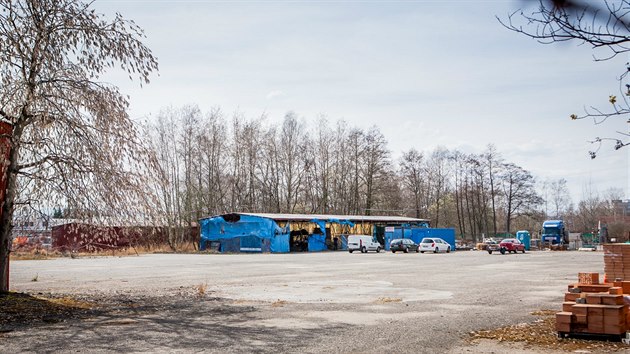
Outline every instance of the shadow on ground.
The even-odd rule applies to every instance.
[[[327,331],[341,329],[341,326],[312,329],[293,329],[289,330],[255,324],[260,318],[256,307],[236,304],[224,299],[208,297],[176,296],[124,296],[91,298],[92,308],[88,309],[72,307],[58,313],[55,321],[46,321],[44,314],[23,317],[24,321],[7,325],[2,328],[13,328],[7,333],[1,334],[0,341],[22,352],[52,353],[62,351],[96,351],[113,352],[162,351],[166,352],[181,351],[199,351],[267,353],[282,351],[300,351],[308,346],[309,341],[325,339]],[[20,293],[17,297],[39,310],[57,307],[46,305],[47,300]],[[85,299],[75,299],[80,303],[84,303]]]

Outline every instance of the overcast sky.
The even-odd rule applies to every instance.
[[[429,152],[439,146],[471,153],[483,152],[488,144],[494,144],[505,159],[531,171],[539,180],[566,178],[575,202],[582,198],[584,189],[590,186],[600,192],[612,187],[623,189],[626,198],[630,197],[629,174],[630,148],[614,151],[611,144],[603,146],[594,160],[589,159],[588,151],[597,148],[588,142],[596,137],[617,137],[616,131],[628,132],[629,124],[621,117],[595,126],[592,121],[570,121],[570,113],[582,114],[585,106],[609,107],[608,95],[620,96],[617,78],[625,70],[626,56],[605,62],[594,62],[591,48],[573,43],[561,45],[545,45],[501,27],[495,16],[504,17],[528,3],[514,0],[478,1],[123,1],[97,0],[93,8],[108,15],[117,11],[140,25],[147,34],[146,43],[159,59],[159,76],[154,76],[150,85],[140,89],[137,84],[118,79],[114,83],[131,96],[131,113],[133,118],[154,117],[163,107],[196,104],[205,112],[218,105],[227,113],[240,112],[251,119],[266,113],[269,120],[280,122],[288,111],[293,111],[310,123],[323,113],[331,121],[343,119],[353,126],[364,128],[377,125],[386,137],[394,157],[411,148]]]

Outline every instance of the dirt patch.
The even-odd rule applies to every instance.
[[[80,300],[65,296],[40,295],[34,296],[29,294],[11,292],[0,294],[0,329],[1,332],[11,331],[14,327],[60,322],[69,319],[89,316],[95,305],[89,302]]]
[[[483,330],[471,332],[469,340],[472,343],[479,343],[485,340],[490,340],[502,343],[517,343],[522,344],[525,349],[541,349],[560,350],[570,352],[576,352],[584,351],[588,352],[609,353],[626,350],[630,347],[620,342],[609,342],[598,340],[591,340],[567,338],[559,339],[555,327],[555,313],[558,311],[548,310],[542,310],[531,313],[538,318],[533,323],[525,323],[498,328],[490,330]]]
[[[389,303],[393,303],[402,302],[402,299],[400,298],[381,297],[380,297],[374,302],[380,304]]]
[[[282,300],[277,300],[270,305],[273,307],[281,307],[287,305],[289,302]]]
[[[217,299],[211,297],[206,290],[202,291],[196,286],[190,288],[182,287],[165,292],[161,295],[153,296],[119,293],[113,294],[103,294],[99,293],[70,295],[46,293],[31,294],[11,292],[0,294],[0,333],[6,333],[21,328],[64,322],[71,320],[82,320],[104,316],[113,318],[112,323],[119,324],[126,321],[133,321],[124,316],[133,317],[141,315],[150,314],[173,308],[173,296],[183,302],[200,301],[212,301]]]
[[[138,256],[144,254],[164,254],[187,253],[199,253],[191,247],[185,247],[178,251],[174,251],[167,245],[152,247],[134,247],[105,250],[99,250],[91,252],[83,251],[63,251],[56,249],[49,249],[34,247],[22,247],[13,250],[10,254],[10,261],[31,260],[42,260],[60,258],[83,258],[106,257],[119,257]],[[201,253],[215,253],[211,251]]]

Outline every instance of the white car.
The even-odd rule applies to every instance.
[[[348,251],[351,253],[356,250],[358,250],[362,253],[366,253],[369,251],[376,251],[378,254],[382,248],[381,244],[375,241],[374,240],[373,236],[365,235],[349,235],[347,241],[348,247]]]
[[[440,238],[436,238],[430,237],[432,238],[423,238],[419,245],[421,246],[419,248],[421,253],[428,252],[432,252],[436,253],[441,252],[445,252],[450,253],[451,249],[451,245],[442,239]]]

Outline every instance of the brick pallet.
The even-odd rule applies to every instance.
[[[624,338],[630,326],[630,312],[624,294],[630,295],[630,281],[616,281],[612,283],[599,283],[599,273],[579,273],[578,278],[578,283],[569,285],[568,290],[565,294],[561,312],[556,313],[556,329],[559,337],[580,336],[593,336],[620,339]]]
[[[604,254],[604,271],[608,278],[612,280],[630,280],[630,244],[606,244],[603,246]]]

